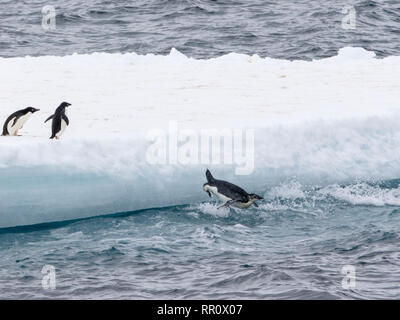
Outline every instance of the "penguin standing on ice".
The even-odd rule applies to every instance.
[[[31,115],[40,110],[32,107],[27,107],[27,108],[15,112],[9,116],[5,122],[3,127],[3,131],[2,135],[5,136],[16,136],[18,135],[18,131],[22,128]]]
[[[217,208],[228,207],[231,205],[240,208],[247,208],[253,204],[258,207],[255,201],[263,199],[262,197],[255,194],[249,194],[241,188],[233,184],[226,181],[216,179],[212,176],[211,172],[207,169],[206,173],[207,183],[203,184],[203,189],[211,198],[211,193],[218,197],[224,204]]]
[[[65,129],[69,124],[69,120],[65,112],[66,112],[65,108],[70,106],[71,104],[66,102],[62,102],[58,108],[56,109],[54,114],[47,119],[46,119],[45,123],[51,119],[52,119],[52,134],[50,138],[51,139],[55,139],[53,138],[59,139],[63,133]]]

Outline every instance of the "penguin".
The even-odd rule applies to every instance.
[[[241,188],[233,184],[226,181],[216,179],[212,176],[211,172],[207,169],[206,173],[207,183],[203,184],[203,189],[211,198],[212,194],[213,194],[219,198],[224,204],[217,208],[228,207],[231,205],[241,209],[247,208],[253,204],[257,207],[259,207],[255,201],[263,199],[264,198],[256,194],[249,194]]]
[[[21,129],[32,114],[41,110],[31,107],[27,107],[27,108],[17,111],[10,115],[5,122],[3,126],[3,131],[2,136],[16,136],[18,135],[18,131]]]
[[[69,124],[69,120],[65,113],[66,112],[65,108],[71,106],[71,104],[67,102],[62,102],[59,107],[55,110],[55,113],[45,120],[45,123],[51,119],[52,119],[52,134],[50,138],[51,139],[55,139],[53,138],[59,139],[63,133],[65,129]]]

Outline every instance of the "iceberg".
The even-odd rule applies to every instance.
[[[0,118],[5,120],[9,114],[22,107],[31,106],[41,109],[20,131],[21,137],[0,137],[0,228],[85,218],[100,215],[209,201],[202,189],[206,167],[210,169],[216,177],[233,182],[252,192],[264,194],[273,187],[294,178],[303,184],[322,185],[370,180],[394,179],[400,177],[400,113],[398,108],[399,92],[400,57],[376,58],[374,54],[361,48],[342,48],[336,57],[311,61],[288,61],[233,53],[213,59],[199,60],[187,57],[173,48],[168,56],[100,53],[85,55],[0,58],[1,107]],[[238,164],[233,156],[229,162],[224,157],[239,129],[244,134],[249,130],[254,133],[254,144],[248,159],[253,166],[244,174],[237,174]],[[154,132],[167,134],[167,149],[171,145],[169,129],[172,123],[178,127],[176,153],[192,152],[192,157],[178,157],[171,161],[170,152],[165,162],[149,161],[149,149],[154,143]],[[43,122],[63,100],[73,103],[69,111],[70,124],[60,141],[49,140],[51,127]],[[203,159],[186,145],[196,140],[196,148],[202,148],[201,135],[205,129],[228,133],[228,139],[223,135],[216,159]],[[245,142],[241,152],[246,153]]]

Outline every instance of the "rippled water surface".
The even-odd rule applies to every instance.
[[[126,52],[167,54],[173,46],[185,54],[197,58],[209,58],[232,52],[251,54],[286,59],[309,59],[326,57],[335,55],[339,49],[346,46],[359,47],[376,52],[378,56],[400,55],[400,3],[396,0],[352,0],[327,1],[319,0],[270,1],[260,0],[140,0],[133,1],[89,0],[85,1],[71,0],[56,1],[38,0],[20,1],[2,0],[0,14],[0,56],[6,57],[30,55],[62,55],[75,53],[106,52]],[[42,7],[50,4],[56,7],[56,30],[49,32],[42,28]],[[356,29],[348,30],[342,28],[342,19],[346,16],[341,12],[346,5],[353,5],[356,11]]]

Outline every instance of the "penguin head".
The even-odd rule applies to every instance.
[[[27,112],[29,112],[34,113],[38,111],[39,111],[41,110],[36,108],[30,107],[29,107],[24,110]]]
[[[264,198],[256,194],[250,194],[248,196],[250,201],[251,200],[260,200],[264,199]]]
[[[62,107],[63,108],[71,106],[71,104],[67,102],[62,102],[59,107]]]

